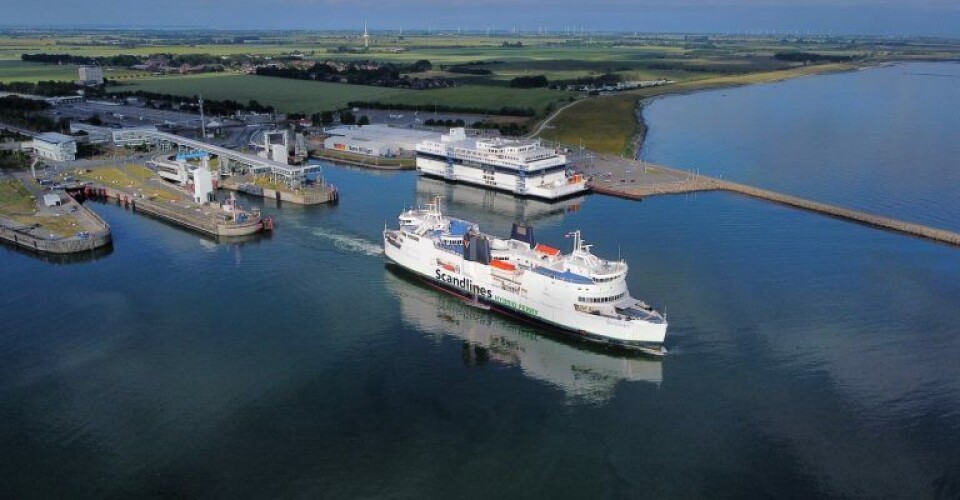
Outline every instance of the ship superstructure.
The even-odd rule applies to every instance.
[[[428,139],[417,144],[417,170],[422,174],[509,192],[519,195],[554,200],[582,193],[587,190],[585,177],[570,170],[565,156],[554,149],[546,147],[536,140],[509,140],[501,138],[468,138],[464,128],[454,128],[437,139]]]
[[[537,242],[531,227],[515,223],[507,240],[482,233],[475,223],[443,215],[438,198],[424,209],[411,209],[399,214],[399,228],[384,230],[385,255],[392,262],[426,280],[473,303],[525,319],[533,320],[585,340],[641,349],[660,354],[667,329],[666,318],[645,303],[630,296],[626,283],[628,266],[625,262],[605,260],[593,254],[578,232],[572,232],[573,250],[568,255],[553,247]]]

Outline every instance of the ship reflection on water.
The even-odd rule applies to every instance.
[[[536,199],[517,197],[509,193],[502,192],[420,176],[417,180],[416,189],[417,205],[424,206],[438,196],[442,198],[445,211],[455,214],[469,215],[470,220],[477,223],[482,227],[497,228],[501,227],[508,230],[512,222],[524,222],[532,225],[538,223],[544,224],[560,220],[564,214],[578,211],[587,198],[583,195],[550,202]]]
[[[403,322],[438,338],[448,337],[464,340],[462,355],[464,363],[470,367],[493,363],[519,367],[526,376],[548,383],[563,390],[569,397],[593,403],[602,403],[608,400],[621,381],[640,382],[659,384],[662,380],[662,364],[660,360],[620,353],[579,344],[545,335],[549,332],[470,306],[462,300],[429,287],[406,272],[393,266],[387,266],[385,280],[388,290],[399,301]]]

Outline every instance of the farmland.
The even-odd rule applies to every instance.
[[[0,83],[19,81],[32,83],[44,80],[53,80],[64,81],[75,80],[78,74],[76,66],[68,65],[51,65],[36,63],[32,63],[10,60],[0,61]]]
[[[539,115],[544,115],[551,103],[558,103],[572,98],[575,94],[570,92],[540,89],[519,89],[501,86],[479,85],[465,85],[458,87],[419,91],[411,91],[390,96],[380,99],[381,103],[421,106],[423,110],[430,111],[435,104],[496,110],[502,107],[531,108]]]
[[[211,32],[187,31],[108,32],[61,32],[0,35],[0,82],[75,78],[75,67],[24,63],[17,60],[22,53],[64,53],[79,56],[182,54],[228,56],[227,71],[194,75],[158,76],[148,73],[107,67],[106,77],[121,85],[106,87],[109,92],[141,90],[190,97],[202,94],[208,99],[246,101],[255,100],[284,112],[312,113],[340,109],[352,101],[372,102],[381,106],[416,107],[424,111],[445,107],[481,110],[495,113],[503,107],[533,109],[535,117],[510,117],[524,122],[527,127],[574,99],[585,98],[554,117],[540,135],[572,144],[583,140],[587,146],[606,152],[631,154],[635,136],[642,125],[635,120],[635,108],[644,97],[729,85],[748,84],[849,67],[828,62],[851,57],[857,65],[911,59],[958,60],[960,48],[955,40],[826,37],[702,36],[671,34],[571,36],[526,34],[485,36],[478,33],[417,33],[404,36],[384,31],[372,33],[369,50],[362,47],[364,41],[355,32]],[[405,75],[410,79],[442,78],[456,81],[458,86],[420,90],[381,86],[355,85],[240,74],[240,68],[298,61],[301,69],[328,60],[408,64],[425,59],[433,64],[430,71]],[[666,85],[621,92],[614,95],[511,86],[515,78],[542,76],[559,89],[578,79],[642,81],[666,80]],[[791,53],[817,56],[812,61],[780,56]]]
[[[231,99],[243,102],[254,100],[267,105],[271,105],[281,112],[299,112],[310,113],[341,108],[348,102],[354,100],[372,101],[401,96],[412,91],[379,87],[339,84],[258,76],[214,73],[189,76],[176,76],[137,80],[109,89],[116,92],[137,90],[187,96],[202,95],[207,98],[220,100]]]
[[[351,101],[377,101],[382,103],[421,106],[427,110],[438,104],[489,109],[498,109],[504,106],[531,108],[542,114],[550,103],[567,99],[572,93],[539,89],[517,89],[501,86],[466,85],[459,87],[418,91],[380,87],[340,84],[258,76],[216,73],[190,76],[177,76],[132,80],[121,86],[111,87],[111,91],[117,92],[137,90],[187,96],[202,95],[211,99],[231,99],[244,102],[252,99],[264,104],[271,105],[280,111],[310,113],[341,108]]]

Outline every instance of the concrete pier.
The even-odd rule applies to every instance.
[[[666,167],[628,159],[587,153],[571,159],[576,166],[591,176],[590,187],[597,193],[632,199],[641,199],[648,196],[722,190],[846,220],[853,222],[956,246],[960,246],[960,233],[810,200],[769,190],[695,174]]]
[[[252,217],[248,220],[243,222],[228,221],[225,215],[219,218],[211,216],[203,212],[197,212],[189,207],[168,202],[156,201],[136,196],[130,193],[112,188],[102,187],[96,187],[104,191],[106,196],[126,205],[135,210],[195,231],[215,237],[245,236],[257,233],[263,230],[263,221],[257,217]]]
[[[112,235],[109,225],[95,213],[65,194],[61,197],[64,201],[63,207],[70,210],[72,215],[85,230],[82,234],[59,238],[43,237],[36,234],[32,227],[20,224],[0,216],[0,239],[20,247],[37,252],[62,255],[89,252],[112,244]]]
[[[333,185],[325,184],[318,188],[306,188],[290,190],[278,190],[267,187],[258,186],[249,180],[227,178],[221,182],[220,188],[227,190],[240,192],[254,196],[260,196],[266,199],[305,205],[313,205],[327,203],[336,203],[339,199],[339,192]]]

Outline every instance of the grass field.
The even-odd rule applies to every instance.
[[[505,106],[530,107],[542,113],[551,102],[562,101],[574,94],[540,89],[517,89],[500,86],[465,85],[460,87],[417,91],[380,87],[339,84],[269,77],[218,73],[189,76],[174,76],[130,81],[126,85],[110,88],[114,92],[140,90],[187,96],[201,95],[210,99],[232,99],[244,102],[254,99],[263,104],[269,104],[284,112],[299,112],[310,113],[341,108],[351,101],[376,101],[388,103],[423,106],[424,110],[429,110],[434,104],[495,109]]]
[[[412,91],[383,98],[379,101],[389,104],[393,103],[407,105],[422,106],[424,111],[430,112],[434,104],[443,104],[453,106],[461,106],[495,110],[505,106],[514,107],[532,108],[539,114],[544,114],[548,106],[552,103],[560,103],[566,101],[575,94],[570,92],[539,89],[519,89],[501,86],[479,85],[464,85],[459,87],[438,89],[422,91]]]
[[[640,129],[635,114],[638,102],[646,97],[738,85],[772,82],[800,76],[853,69],[856,66],[845,64],[827,64],[794,68],[790,70],[698,79],[666,86],[644,88],[611,96],[584,100],[564,110],[552,119],[540,135],[544,138],[568,144],[578,144],[582,139],[586,147],[603,153],[633,155],[633,139]]]
[[[36,210],[34,201],[31,195],[23,186],[19,180],[7,178],[0,180],[0,214],[9,215],[32,215]]]
[[[347,102],[355,100],[373,101],[398,96],[412,91],[379,87],[338,84],[259,76],[215,73],[190,76],[176,76],[136,80],[122,86],[113,87],[110,91],[133,91],[140,90],[186,96],[202,95],[207,98],[219,100],[232,99],[244,102],[256,100],[263,104],[271,105],[282,112],[300,112],[311,113],[344,107]]]
[[[77,179],[85,181],[90,181],[112,187],[125,188],[131,188],[149,198],[166,201],[183,199],[184,198],[170,189],[151,186],[147,181],[156,177],[155,173],[141,165],[127,164],[120,168],[112,167],[94,169],[90,173],[85,172],[74,174]]]
[[[78,78],[77,66],[69,65],[51,65],[39,63],[24,62],[17,60],[0,61],[0,82],[4,83],[16,81],[33,82],[50,80],[65,81],[74,80]]]
[[[32,196],[17,179],[2,179],[0,183],[0,215],[17,223],[25,225],[39,224],[45,233],[58,237],[66,237],[71,236],[82,229],[73,216],[68,214],[63,216],[37,215],[35,201]]]
[[[631,140],[638,131],[638,123],[635,114],[638,97],[620,94],[580,101],[562,112],[549,123],[550,128],[544,130],[540,135],[544,138],[576,146],[583,140],[584,146],[593,150],[613,154],[631,154]]]

